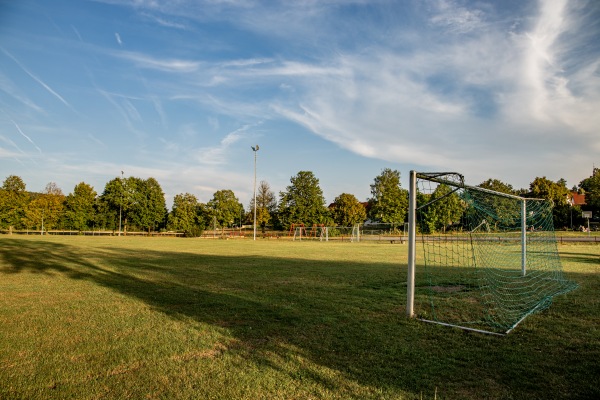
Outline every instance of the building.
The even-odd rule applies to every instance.
[[[568,203],[572,206],[579,206],[586,205],[585,194],[580,193],[576,192],[571,192],[568,196]]]

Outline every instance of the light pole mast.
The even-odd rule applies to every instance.
[[[123,176],[124,172],[122,170],[121,172],[121,182],[120,180],[121,186],[121,197],[119,215],[119,232],[118,236],[121,236],[121,230],[122,224],[121,226],[122,220],[122,210],[123,192]]]
[[[259,146],[258,145],[254,146],[256,147],[252,146],[251,147],[254,153],[254,209],[253,230],[253,240],[256,240],[256,219],[257,215],[256,192],[256,169],[257,151],[259,150]]]

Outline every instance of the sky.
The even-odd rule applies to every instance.
[[[460,171],[471,186],[492,178],[525,189],[539,175],[555,181],[564,178],[570,188],[591,175],[593,166],[600,167],[600,1],[591,1],[344,0],[269,1],[251,0],[0,0],[0,180],[18,174],[30,191],[41,191],[52,181],[68,195],[80,181],[90,184],[101,195],[107,182],[119,176],[157,179],[163,189],[169,208],[176,193],[190,193],[206,203],[217,190],[231,189],[247,208],[253,193],[255,158],[257,182],[266,181],[277,195],[299,171],[313,171],[328,203],[344,192],[366,201],[371,195],[370,186],[384,168],[401,171],[402,186],[407,188],[409,171]]]

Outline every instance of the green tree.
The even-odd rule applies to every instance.
[[[256,194],[256,224],[261,227],[262,234],[265,234],[266,226],[272,223],[275,213],[276,213],[277,203],[274,192],[271,189],[269,184],[265,181],[261,181]],[[252,198],[249,207],[249,220],[253,221],[254,205],[254,198]]]
[[[557,228],[562,227],[566,227],[570,225],[570,205],[568,201],[570,192],[566,185],[566,182],[563,178],[556,182],[550,180],[545,177],[536,177],[530,185],[530,197],[546,199],[552,201],[553,205],[553,211],[552,209],[554,227]]]
[[[124,202],[124,179],[120,178],[115,178],[106,183],[103,193],[100,196],[98,202],[98,211],[105,223],[107,227],[111,227],[115,230],[119,225],[119,218],[122,219]]]
[[[592,176],[581,181],[579,187],[584,191],[585,195],[586,205],[582,208],[586,211],[592,211],[594,218],[600,215],[600,168],[594,168]]]
[[[286,191],[279,192],[280,199],[278,208],[280,223],[283,228],[287,229],[293,224],[303,224],[307,226],[318,224],[324,224],[330,221],[328,210],[326,207],[323,193],[319,185],[319,181],[311,171],[300,171],[298,174],[290,179],[291,185],[287,186]]]
[[[400,175],[399,171],[386,168],[374,179],[374,183],[370,185],[372,197],[368,200],[369,206],[369,211],[368,216],[371,220],[383,223],[403,224],[408,210],[408,192],[401,188]]]
[[[489,208],[496,216],[496,221],[493,228],[496,229],[499,223],[510,224],[514,221],[520,219],[520,208],[516,204],[517,200],[507,197],[489,195],[491,196],[479,196],[477,201]],[[527,194],[520,191],[515,191],[512,185],[503,182],[497,179],[489,179],[480,184],[479,187],[501,193],[512,195],[522,195]],[[472,214],[475,211],[471,208],[468,212]]]
[[[205,214],[208,219],[207,223],[215,219],[219,226],[224,227],[232,226],[240,217],[244,211],[243,206],[239,201],[232,190],[220,190],[215,192],[212,199],[204,206]]]
[[[14,228],[19,228],[23,226],[23,219],[26,206],[29,200],[29,195],[26,191],[26,185],[20,177],[15,175],[10,175],[5,180],[0,191],[0,225],[4,228],[11,230]]]
[[[111,208],[110,205],[99,196],[96,200],[94,204],[94,219],[93,223],[98,229],[107,230],[111,230],[116,231],[119,227],[119,210]]]
[[[43,192],[32,194],[32,198],[25,209],[23,221],[26,227],[30,229],[34,228],[48,230],[56,228],[63,215],[65,197],[59,187],[53,182],[47,184]]]
[[[440,230],[445,233],[447,228],[453,224],[459,222],[466,208],[464,202],[457,194],[452,192],[452,188],[444,184],[439,184],[431,195],[428,200],[432,202],[423,213],[424,215],[424,222],[426,233],[433,233]]]
[[[21,220],[22,226],[29,230],[41,230],[43,226],[43,222],[45,210],[45,202],[42,197],[42,193],[30,193],[30,200],[23,211],[23,216]]]
[[[364,205],[352,194],[343,193],[334,199],[334,201],[331,210],[333,220],[337,225],[346,227],[364,223],[366,216],[366,210]]]
[[[201,218],[200,211],[200,205],[196,197],[188,192],[183,194],[177,194],[174,198],[172,210],[168,217],[168,229],[178,231],[183,231],[186,236],[200,236],[200,235],[204,229],[204,222]]]
[[[491,179],[491,178],[478,185],[480,187],[486,189],[508,194],[515,194],[515,190],[513,189],[512,185],[505,183],[497,179]]]
[[[118,229],[120,221],[121,227],[126,233],[130,214],[133,208],[136,182],[140,178],[122,178],[118,177],[106,183],[104,190],[99,199],[98,211],[102,213],[101,217],[105,222],[107,226],[111,226],[114,229]]]
[[[73,192],[68,195],[65,200],[65,219],[69,228],[81,231],[90,228],[95,218],[95,205],[97,194],[93,187],[83,182],[81,182],[75,186]]]
[[[156,230],[164,223],[167,213],[166,205],[163,191],[157,180],[151,177],[145,180],[131,177],[127,179],[126,189],[128,188],[132,200],[128,212],[128,216],[137,227],[149,231]]]
[[[557,183],[544,177],[536,177],[530,185],[530,193],[532,197],[550,200],[554,203],[555,206],[568,204],[568,197],[570,192],[566,185],[566,180],[560,179]]]

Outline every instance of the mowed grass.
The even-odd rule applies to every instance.
[[[556,299],[550,309],[527,318],[512,334],[499,338],[405,319],[406,244],[293,242],[278,240],[220,240],[164,238],[0,236],[0,399],[116,398],[121,399],[461,399],[465,398],[514,399],[600,398],[600,244],[559,246],[567,276],[579,283],[580,289]]]

